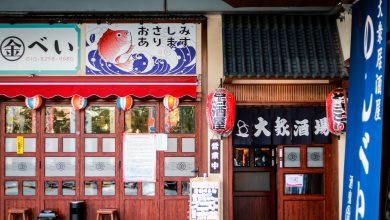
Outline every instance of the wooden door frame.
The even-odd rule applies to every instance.
[[[80,141],[80,135],[77,135],[77,132],[80,132],[81,112],[75,109],[75,133],[66,133],[60,134],[52,133],[46,133],[45,128],[46,126],[45,121],[46,111],[46,107],[50,106],[57,107],[69,107],[73,109],[69,99],[61,99],[60,101],[56,100],[47,100],[41,107],[41,114],[40,116],[41,120],[39,125],[40,127],[40,138],[39,142],[41,147],[39,148],[40,154],[40,172],[41,187],[40,200],[39,200],[41,209],[46,209],[45,205],[45,201],[49,200],[64,200],[75,201],[80,200],[80,195],[81,185],[80,178],[81,174],[80,167],[80,160],[81,155],[80,148],[81,148]],[[75,157],[76,162],[75,173],[75,177],[45,177],[45,161],[46,157]],[[71,179],[74,180],[76,185],[75,194],[74,196],[62,196],[62,181],[66,181]],[[44,187],[46,180],[51,181],[58,181],[58,194],[55,196],[46,196]],[[45,152],[45,138],[49,137],[58,138],[58,152]],[[59,141],[67,137],[74,137],[76,142],[75,152],[63,152],[63,141]],[[68,210],[68,207],[64,208]]]
[[[80,175],[79,179],[80,183],[79,199],[86,201],[102,200],[107,199],[115,201],[115,207],[118,207],[118,211],[120,212],[120,204],[119,197],[118,193],[120,193],[119,184],[118,184],[121,179],[121,174],[122,170],[120,166],[121,162],[121,158],[119,154],[118,144],[123,130],[124,129],[119,127],[120,125],[121,110],[117,106],[114,99],[98,99],[89,103],[87,108],[92,106],[107,107],[115,107],[115,133],[99,134],[89,134],[85,133],[85,109],[81,112],[80,117],[80,141],[79,145],[80,151],[80,164],[79,162]],[[119,173],[119,175],[98,177],[85,177],[85,157],[115,157],[115,173]],[[116,148],[114,153],[102,152],[102,139],[108,136],[115,139]],[[97,152],[84,152],[85,143],[83,139],[87,137],[94,137],[98,138],[98,147]],[[110,181],[115,180],[115,196],[102,196],[102,181]],[[89,180],[87,179],[92,179],[92,181],[97,181],[97,187],[98,187],[96,196],[85,196],[84,181]],[[99,207],[102,208],[114,208],[112,207]]]
[[[284,168],[284,156],[283,154],[283,163],[279,160],[278,159],[277,173],[278,184],[277,197],[278,204],[277,205],[278,209],[278,213],[277,220],[284,220],[284,207],[283,201],[324,201],[325,205],[324,214],[324,219],[331,219],[332,212],[328,212],[325,210],[332,210],[332,204],[330,201],[332,193],[332,168],[331,170],[332,162],[332,144],[287,144],[285,145],[278,145],[276,154],[277,158],[280,159],[280,149],[286,147],[299,147],[301,151],[300,154],[300,160],[301,166],[296,168]],[[307,174],[322,173],[324,174],[323,179],[324,195],[284,195],[284,174],[288,174],[290,173],[302,173]],[[306,163],[307,159],[307,147],[312,147],[324,147],[324,166],[321,168],[308,168]],[[281,163],[283,164],[283,167],[279,167]],[[284,169],[281,173],[280,169]],[[284,199],[285,196],[289,199]]]
[[[158,167],[160,176],[158,177],[160,181],[157,188],[157,183],[156,188],[159,189],[159,197],[158,199],[160,203],[159,207],[159,217],[161,220],[165,220],[165,208],[161,208],[166,204],[161,204],[168,200],[182,200],[189,201],[189,196],[181,196],[182,188],[180,184],[187,181],[189,182],[191,177],[165,177],[164,172],[164,157],[195,157],[195,169],[199,170],[198,174],[201,175],[200,171],[202,170],[202,163],[204,158],[201,158],[202,152],[203,150],[201,142],[201,129],[202,125],[199,123],[202,117],[201,114],[201,103],[194,100],[195,101],[184,102],[184,101],[180,103],[179,107],[188,106],[194,106],[195,110],[194,115],[195,129],[195,133],[189,134],[168,134],[168,137],[177,137],[178,139],[177,152],[158,152],[158,156],[159,160]],[[195,138],[195,153],[191,152],[182,152],[182,144],[179,140],[182,138]],[[177,181],[177,196],[165,196],[164,191],[164,181]],[[160,102],[160,116],[159,120],[160,120],[160,133],[165,133],[164,127],[165,123],[165,110],[162,102]],[[196,173],[193,174],[196,176]]]
[[[125,196],[124,184],[123,177],[123,137],[122,133],[124,132],[125,120],[125,111],[120,110],[119,121],[118,125],[122,130],[120,137],[120,141],[117,145],[119,148],[119,153],[120,153],[119,157],[121,161],[120,187],[119,192],[120,193],[119,197],[120,201],[119,200],[120,210],[120,219],[125,219],[125,212],[125,201],[127,200],[131,201],[148,200],[154,200],[157,204],[159,199],[158,183],[157,178],[158,180],[159,170],[156,166],[156,171],[155,196],[142,196],[142,182],[137,182],[137,196]],[[138,101],[134,103],[133,108],[139,106],[146,106],[155,107],[155,118],[156,122],[155,123],[156,133],[160,133],[161,131],[160,123],[158,123],[160,119],[160,102],[156,101],[150,102]],[[157,152],[156,165],[157,166],[159,159],[158,153]]]
[[[233,157],[233,143],[232,134],[230,136],[223,138],[223,199],[223,219],[228,220],[233,220],[233,163],[232,165]],[[331,203],[330,208],[332,215],[329,217],[332,219],[339,219],[339,167],[338,159],[339,151],[338,153],[339,148],[345,146],[339,146],[339,137],[334,136],[330,133],[332,136],[331,150],[332,150],[331,166],[330,170],[331,176],[331,189],[330,198],[327,203]],[[249,105],[260,106],[272,106],[272,103],[237,103],[237,106],[245,106]],[[274,103],[274,105],[289,106],[293,107],[299,105],[299,103],[278,103]],[[325,102],[323,103],[300,103],[304,105],[323,106]],[[276,197],[276,205],[278,205],[278,200]],[[279,184],[275,187],[279,188]],[[276,176],[278,173],[276,170]],[[276,217],[278,217],[278,212]]]
[[[23,100],[16,99],[12,99],[0,103],[0,116],[2,121],[2,125],[0,127],[0,140],[3,147],[0,151],[0,203],[2,204],[0,212],[0,219],[6,219],[7,214],[6,210],[5,201],[8,199],[26,199],[26,196],[23,196],[23,181],[27,180],[31,180],[35,181],[35,196],[27,196],[27,198],[34,198],[36,201],[36,206],[33,208],[39,211],[42,207],[40,205],[40,193],[41,189],[40,172],[41,171],[39,163],[40,157],[40,133],[41,109],[33,110],[31,111],[35,111],[35,121],[36,119],[35,128],[35,133],[26,133],[18,134],[16,133],[8,134],[12,137],[20,136],[27,137],[36,137],[36,147],[35,152],[26,152],[27,156],[36,158],[35,177],[5,177],[5,157],[10,156],[14,156],[15,153],[5,152],[5,144],[6,132],[5,125],[6,120],[5,111],[6,106],[20,106],[25,107]],[[18,196],[5,196],[5,179],[12,181],[18,181]],[[30,210],[33,218],[37,213],[34,213],[34,210]]]

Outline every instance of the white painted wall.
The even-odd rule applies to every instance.
[[[338,165],[339,171],[338,169],[339,189],[339,219],[341,219],[342,204],[343,186],[344,167],[345,152],[345,148],[346,134],[344,134],[340,136],[340,140],[338,142]]]
[[[350,13],[342,13],[343,19],[338,19],[337,22],[338,29],[344,58],[344,60],[350,59],[351,39],[352,14]],[[344,167],[345,153],[345,149],[346,135],[344,134],[340,136],[340,140],[338,142],[338,156],[339,188],[339,219],[341,219],[341,215],[343,190]]]
[[[207,71],[208,81],[208,93],[219,87],[220,80],[223,76],[223,59],[222,36],[222,15],[207,15],[207,47],[208,45],[207,54],[207,59],[208,67]],[[220,174],[210,174],[210,170],[208,171],[210,177],[214,177],[220,179],[221,185],[221,194],[220,219],[223,219],[223,156],[223,144],[221,140],[221,152],[220,156],[221,160],[220,167]],[[208,144],[211,139],[219,138],[208,128]],[[210,152],[208,149],[208,164],[210,164]],[[206,99],[208,97],[202,97]]]
[[[337,24],[340,38],[342,50],[343,52],[344,60],[346,60],[350,58],[350,54],[351,36],[352,14],[351,13],[343,13],[342,15],[343,19],[337,19]]]

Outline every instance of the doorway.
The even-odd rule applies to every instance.
[[[251,147],[243,147],[237,146],[233,148],[233,192],[234,220],[271,220],[275,219],[276,176],[275,161],[275,146]]]
[[[270,107],[259,107],[245,106],[237,109],[235,126],[230,140],[229,159],[231,174],[230,185],[233,211],[231,220],[260,220],[331,219],[337,219],[337,209],[338,198],[335,186],[337,186],[337,146],[332,145],[332,140],[326,122],[326,115],[325,108],[320,106],[297,107],[291,106],[274,108]]]

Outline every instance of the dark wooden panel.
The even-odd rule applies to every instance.
[[[14,208],[26,208],[30,209],[30,216],[32,216],[32,219],[36,219],[39,212],[39,210],[37,200],[33,199],[5,199],[4,202],[4,207],[3,204],[1,205],[3,209],[4,214],[5,218],[8,214],[8,210]]]
[[[158,220],[158,208],[156,200],[148,200],[144,199],[146,200],[125,200],[124,203],[124,219],[128,219],[147,220]]]
[[[288,84],[260,84],[256,85],[240,84],[225,84],[224,87],[228,90],[234,94],[237,103],[260,103],[268,105],[280,103],[325,103],[327,94],[333,89],[336,88],[336,85],[330,84],[310,84],[306,85]]]
[[[86,220],[96,220],[96,212],[98,209],[105,208],[111,208],[118,209],[118,214],[120,215],[118,206],[120,205],[116,204],[116,200],[107,198],[108,199],[96,199],[86,200],[85,205],[86,216]]]
[[[312,219],[318,220],[325,219],[325,201],[284,201],[284,220],[314,220]]]
[[[164,211],[164,220],[169,220],[184,219],[188,219],[189,203],[188,199],[183,200],[175,199],[173,200],[165,200],[164,203],[164,208],[160,210]]]
[[[44,209],[51,210],[53,210],[59,215],[60,219],[67,219],[71,218],[68,216],[70,215],[69,210],[69,203],[74,200],[55,199],[48,199],[44,201]]]
[[[271,214],[272,207],[270,207],[272,203],[270,198],[268,197],[234,197],[234,220],[267,220],[272,219],[272,212]]]

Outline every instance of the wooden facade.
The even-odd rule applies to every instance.
[[[225,148],[224,149],[224,195],[227,200],[224,200],[224,216],[230,216],[226,219],[240,220],[241,219],[277,219],[281,220],[294,219],[338,219],[338,150],[337,141],[333,138],[333,144],[325,145],[288,145],[264,146],[275,150],[275,164],[270,167],[254,167],[251,163],[249,167],[237,167],[233,165],[233,156],[234,152],[233,139],[233,135],[224,141]],[[281,80],[281,84],[225,84],[224,87],[234,94],[236,98],[237,106],[243,106],[274,107],[283,106],[287,107],[312,106],[325,106],[326,95],[338,85],[333,84],[284,84]],[[294,174],[301,173],[306,175],[315,174],[321,175],[323,179],[323,191],[321,194],[297,195],[289,195],[284,193],[285,175]],[[270,190],[265,192],[239,192],[235,191],[235,174],[242,171],[247,172],[269,172],[271,177],[270,184]],[[281,153],[284,147],[288,147],[299,148],[301,153],[300,168],[286,168],[280,165],[283,161]],[[323,168],[308,168],[306,159],[308,147],[320,147],[324,149],[324,164]],[[252,159],[254,153],[250,154]],[[249,148],[251,153],[254,150]]]
[[[115,110],[115,132],[102,134],[92,134],[85,132],[85,110],[75,111],[75,133],[47,133],[45,121],[46,107],[71,107],[69,100],[55,101],[48,100],[40,109],[35,110],[36,132],[30,134],[22,133],[14,134],[6,131],[5,123],[1,123],[1,139],[0,146],[1,168],[0,204],[1,202],[0,218],[5,219],[10,208],[28,208],[32,218],[36,219],[41,210],[53,210],[59,215],[60,219],[69,219],[70,215],[69,205],[71,201],[85,201],[86,220],[96,219],[96,210],[103,208],[114,208],[118,210],[120,219],[184,219],[188,218],[189,198],[189,179],[198,174],[194,171],[203,170],[200,158],[201,153],[200,142],[200,124],[196,123],[193,132],[168,134],[169,139],[177,148],[168,152],[157,151],[156,172],[156,180],[153,194],[148,194],[143,191],[144,184],[140,182],[136,183],[135,193],[131,195],[126,192],[127,183],[123,181],[123,170],[122,141],[125,124],[125,114],[116,105],[113,99],[98,99],[90,102],[88,106],[110,107]],[[75,158],[76,164],[74,175],[64,176],[48,176],[48,167],[45,161],[49,158]],[[36,162],[35,175],[27,176],[17,176],[10,173],[6,160],[12,157],[26,157],[33,158]],[[167,164],[166,158],[189,158],[194,160],[194,168],[190,176],[177,176],[165,175]],[[115,161],[113,167],[116,173],[111,175],[95,176],[87,175],[88,158],[111,158]],[[36,152],[25,152],[21,155],[8,151],[8,139],[22,136],[26,138],[33,138],[36,145]],[[151,107],[156,110],[155,121],[155,133],[164,133],[164,125],[167,112],[164,108],[162,102],[137,102],[134,107]],[[200,120],[200,102],[182,102],[179,108],[184,107],[194,108],[194,122]],[[15,99],[1,103],[1,114],[4,119],[7,106],[24,106],[23,102]],[[64,139],[73,138],[76,144],[74,152],[66,152]],[[26,180],[35,182],[34,195],[25,195],[25,184]],[[49,139],[58,141],[58,149],[55,153],[47,149]],[[5,183],[17,182],[17,189],[15,194],[7,194],[8,190]],[[86,191],[86,182],[96,183],[96,194],[92,195]],[[75,186],[73,195],[66,195],[66,183],[73,181]],[[87,150],[87,139],[96,140],[95,150]],[[106,140],[115,140],[114,149],[107,150]],[[47,191],[49,183],[55,184],[55,193]],[[166,192],[173,189],[174,194]],[[192,145],[185,141],[194,141]],[[113,188],[109,189],[110,184],[114,184]],[[170,189],[167,184],[174,185]]]

